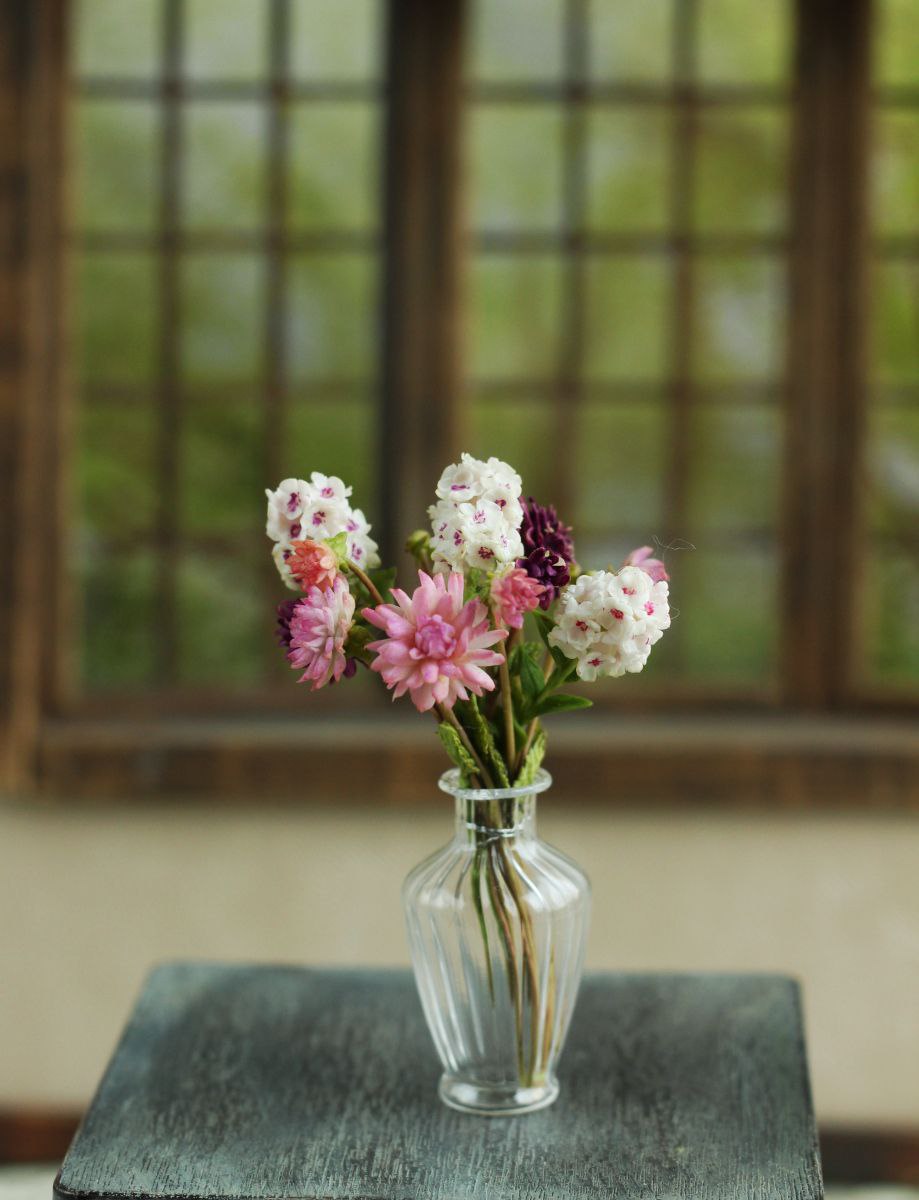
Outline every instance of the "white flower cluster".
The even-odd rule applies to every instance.
[[[309,481],[293,478],[284,479],[274,491],[265,489],[268,500],[266,532],[276,543],[272,555],[282,579],[291,590],[300,590],[291,575],[286,561],[293,541],[308,539],[322,541],[347,532],[347,557],[363,568],[373,568],[380,564],[377,545],[370,536],[371,526],[360,509],[352,508],[348,500],[352,491],[341,479],[313,472]]]
[[[583,575],[562,590],[555,616],[556,623],[549,635],[550,644],[560,649],[565,656],[577,661],[577,674],[582,680],[592,681],[603,675],[615,676],[642,671],[652,648],[670,625],[667,582],[655,582],[638,566],[625,566],[617,573],[603,571]]]
[[[492,456],[485,463],[464,452],[459,463],[449,466],[442,475],[436,490],[438,501],[428,509],[432,524],[432,547],[434,563],[461,571],[468,568],[493,569],[523,556],[523,547],[519,532],[524,513],[520,501],[522,486],[521,477],[507,464]]]

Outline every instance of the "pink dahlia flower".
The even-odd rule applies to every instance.
[[[331,587],[324,589],[314,586],[310,588],[306,596],[297,603],[289,620],[290,646],[287,656],[293,669],[302,669],[303,673],[298,682],[312,681],[312,691],[341,678],[348,666],[344,647],[353,621],[355,602],[343,577],[339,574]]]
[[[504,656],[488,648],[508,635],[506,630],[489,628],[487,610],[477,598],[463,604],[464,579],[461,573],[431,577],[419,570],[420,585],[410,597],[399,588],[392,591],[396,604],[384,604],[362,610],[365,619],[385,632],[386,637],[368,645],[377,655],[370,667],[380,674],[395,699],[409,692],[417,711],[428,711],[438,702],[451,709],[458,699],[467,699],[469,690],[477,696],[494,689],[494,682],[483,668],[504,662]]]
[[[494,576],[491,587],[491,597],[501,621],[512,628],[518,629],[522,627],[525,614],[536,609],[546,589],[544,585],[529,575],[523,568],[515,567],[503,573]]]
[[[623,566],[636,566],[649,575],[653,582],[665,582],[670,580],[663,561],[652,557],[653,549],[649,546],[643,546],[632,551],[624,561]]]
[[[313,586],[324,590],[332,586],[339,574],[338,563],[335,553],[324,542],[306,539],[295,541],[291,544],[291,552],[286,562],[291,574],[306,594]]]

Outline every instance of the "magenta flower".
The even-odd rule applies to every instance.
[[[643,546],[632,551],[624,561],[623,566],[637,566],[650,576],[653,582],[669,581],[669,576],[662,561],[652,557],[653,549],[649,546]]]
[[[491,597],[500,620],[511,628],[518,629],[522,627],[525,614],[536,609],[546,589],[544,585],[531,577],[524,568],[514,567],[503,573],[494,576],[491,586]]]
[[[344,648],[353,620],[355,603],[344,578],[339,575],[332,586],[323,590],[316,586],[311,587],[304,598],[296,604],[289,619],[290,646],[287,657],[293,669],[302,669],[303,673],[298,682],[312,681],[312,691],[341,678],[342,674],[351,674]]]
[[[483,668],[502,664],[504,656],[488,648],[508,635],[506,630],[489,628],[487,610],[477,598],[463,604],[464,578],[461,573],[451,573],[448,583],[442,575],[432,577],[419,570],[420,585],[410,597],[399,588],[392,591],[396,604],[383,604],[363,610],[363,616],[387,635],[367,647],[377,654],[370,668],[380,674],[395,699],[409,692],[416,709],[423,713],[438,703],[452,709],[457,699],[467,699],[470,691],[477,696],[494,689],[494,682]]]

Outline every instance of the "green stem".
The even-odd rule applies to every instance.
[[[516,754],[511,684],[508,663],[509,644],[506,644],[502,663],[499,667],[499,675],[502,698],[502,703],[504,723],[506,760],[509,777],[512,772]],[[497,625],[497,614],[492,614]]]
[[[381,594],[367,574],[356,564],[352,560],[347,560],[347,568],[352,571],[368,592],[377,605],[385,603]]]
[[[484,946],[489,993],[492,1005],[495,1003],[494,984],[491,960],[490,944],[486,919],[481,890],[481,861],[485,849],[477,843],[473,850],[474,855],[471,882],[473,902],[475,908]]]
[[[539,983],[536,965],[536,943],[531,914],[526,904],[515,863],[503,841],[498,848],[504,878],[519,914],[523,955],[524,977],[528,985],[530,1004],[530,1043],[529,1074],[522,1081],[532,1086],[539,1040]],[[522,1001],[520,1018],[522,1023]]]
[[[494,911],[504,945],[507,968],[508,985],[515,1016],[516,1043],[519,1078],[523,1081],[525,1076],[525,1062],[523,1044],[522,1007],[516,953],[513,935],[500,884],[494,842],[486,843],[486,852],[488,856],[486,873]]]

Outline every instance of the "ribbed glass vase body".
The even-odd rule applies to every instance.
[[[590,890],[586,876],[571,860],[536,837],[536,796],[551,784],[550,776],[541,771],[530,787],[495,790],[461,789],[456,770],[443,776],[440,787],[455,796],[456,818],[453,840],[409,873],[403,888],[403,900],[416,979],[425,1015],[444,1069],[439,1093],[453,1108],[501,1115],[532,1111],[552,1103],[558,1091],[555,1069],[569,1024],[581,975],[589,916]]]

